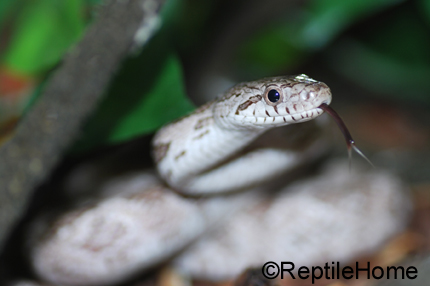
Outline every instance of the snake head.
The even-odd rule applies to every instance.
[[[229,90],[220,98],[219,98],[214,106],[214,114],[218,124],[225,127],[235,126],[236,128],[263,129],[269,127],[274,127],[303,122],[311,120],[319,116],[324,112],[319,106],[324,103],[328,105],[331,101],[331,91],[325,83],[317,81],[303,74],[302,75],[266,78],[256,81],[244,83],[235,86]]]

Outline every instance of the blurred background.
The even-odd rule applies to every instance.
[[[426,147],[429,134],[426,130],[417,130],[424,127],[430,100],[430,34],[430,1],[422,0],[356,0],[284,1],[278,0],[262,1],[212,1],[168,0],[162,9],[159,29],[148,45],[134,49],[108,90],[106,99],[86,126],[85,132],[75,150],[88,150],[97,146],[122,142],[137,136],[151,133],[163,124],[185,113],[212,98],[237,82],[276,75],[305,73],[312,77],[325,82],[333,89],[335,109],[346,101],[360,105],[370,102],[375,104],[359,110],[360,121],[370,118],[363,128],[372,129],[376,123],[389,124],[371,136],[381,144],[388,144],[392,147],[402,145],[413,149]],[[0,139],[5,140],[21,117],[36,99],[42,88],[65,54],[81,37],[96,16],[101,0],[3,0],[0,5]],[[403,134],[386,134],[402,117],[410,115],[417,118],[417,123],[402,130]],[[394,110],[396,106],[401,106],[400,110]],[[394,118],[384,118],[395,114]]]
[[[365,151],[376,166],[388,168],[403,178],[411,188],[418,203],[412,228],[427,242],[430,237],[430,16],[430,0],[424,0],[264,0],[167,0],[161,11],[161,20],[157,22],[158,30],[148,43],[141,47],[138,40],[107,90],[105,97],[83,128],[81,135],[65,155],[68,160],[85,157],[109,148],[122,145],[136,138],[147,138],[162,125],[192,110],[197,106],[211,99],[235,83],[271,76],[304,73],[331,86],[333,94],[333,106],[344,119],[359,146]],[[37,99],[46,84],[67,53],[80,39],[88,26],[97,19],[97,12],[103,0],[1,0],[0,5],[0,144],[12,137],[16,126]],[[430,249],[430,244],[422,243],[408,247],[407,253],[424,253]],[[339,133],[339,154],[346,156],[344,143]]]

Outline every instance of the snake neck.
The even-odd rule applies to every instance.
[[[238,84],[227,91],[220,98],[205,105],[189,115],[161,129],[155,137],[153,149],[156,163],[160,175],[171,187],[183,193],[192,194],[223,192],[249,187],[265,179],[271,178],[275,175],[301,162],[301,152],[289,151],[284,152],[270,151],[253,152],[246,156],[234,157],[242,149],[264,132],[273,128],[313,120],[323,113],[321,105],[331,103],[331,90],[323,83],[312,79],[305,75],[291,76],[267,78],[251,82]]]
[[[210,102],[197,110],[193,113],[161,129],[154,138],[153,145],[153,155],[155,159],[160,176],[173,188],[183,193],[194,193],[194,179],[218,165],[243,148],[248,145],[256,138],[265,131],[261,129],[247,129],[227,128],[215,121],[213,113],[214,102]],[[209,192],[201,188],[205,188],[209,189],[212,187],[209,183],[205,186],[199,186],[199,192]]]

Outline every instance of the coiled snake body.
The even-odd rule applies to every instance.
[[[264,161],[268,161],[262,156],[254,155],[245,159],[241,157],[225,162],[228,158],[249,144],[264,132],[275,127],[283,126],[312,120],[322,114],[323,110],[318,106],[331,103],[331,93],[327,85],[303,75],[267,78],[237,85],[229,90],[221,97],[203,106],[191,114],[161,129],[157,134],[154,140],[154,156],[159,173],[164,180],[173,188],[183,193],[190,194],[200,194],[226,191],[243,188],[282,172],[289,164],[277,169],[260,167],[265,164],[260,160],[256,160],[256,156]]]
[[[182,271],[198,278],[220,280],[232,278],[248,267],[262,264],[267,261],[293,261],[298,265],[317,265],[326,261],[347,261],[361,253],[371,251],[406,225],[409,207],[401,182],[395,177],[379,170],[371,172],[348,172],[347,164],[332,163],[319,175],[285,186],[291,177],[281,177],[295,167],[311,161],[326,151],[327,142],[321,134],[318,115],[330,110],[331,92],[327,86],[304,75],[269,78],[237,85],[229,90],[221,97],[203,106],[187,116],[162,128],[156,135],[153,142],[153,153],[160,176],[168,183],[168,187],[151,171],[119,175],[100,184],[94,196],[95,203],[89,206],[87,201],[60,216],[50,225],[42,218],[35,225],[31,250],[31,260],[36,273],[43,279],[59,285],[110,285],[124,280],[137,273],[149,269],[184,250],[172,263]],[[200,195],[240,190],[250,189],[246,192],[201,198]],[[80,172],[91,177],[86,166],[77,171],[77,181],[83,181]],[[194,198],[177,194],[172,189],[184,194],[199,196]],[[79,185],[73,189],[74,193],[82,191]],[[315,119],[307,124],[294,124]],[[291,124],[285,128],[273,128]],[[97,171],[93,177],[99,177]]]

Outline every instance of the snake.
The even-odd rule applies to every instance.
[[[153,139],[153,155],[159,174],[172,189],[187,195],[200,195],[226,192],[245,188],[264,180],[272,178],[295,165],[294,152],[290,152],[289,157],[282,163],[281,154],[272,152],[256,153],[243,157],[235,155],[261,135],[270,129],[310,121],[322,115],[332,101],[332,95],[330,89],[325,83],[315,80],[304,74],[298,75],[273,77],[237,84],[216,99],[202,106],[188,115],[167,125],[159,130]]]
[[[328,167],[318,176],[292,182],[285,174],[296,176],[294,169],[319,159],[331,143],[323,137],[326,125],[322,114],[327,113],[333,117],[344,135],[348,147],[356,150],[354,140],[339,116],[330,106],[332,95],[327,84],[302,75],[265,78],[236,85],[217,98],[183,117],[162,127],[153,138],[153,155],[159,177],[152,169],[107,180],[99,186],[89,206],[87,198],[74,209],[60,216],[53,222],[42,217],[35,225],[32,237],[31,260],[36,273],[45,280],[62,285],[109,285],[126,279],[137,272],[146,270],[186,250],[175,262],[176,266],[193,276],[220,279],[232,277],[250,265],[292,256],[298,261],[311,262],[326,257],[330,261],[352,258],[359,251],[369,251],[405,226],[409,207],[407,198],[402,192],[402,184],[395,178],[382,172],[347,172],[343,164],[335,169]],[[210,239],[214,228],[218,235]],[[84,166],[83,170],[86,175],[89,169]]]

